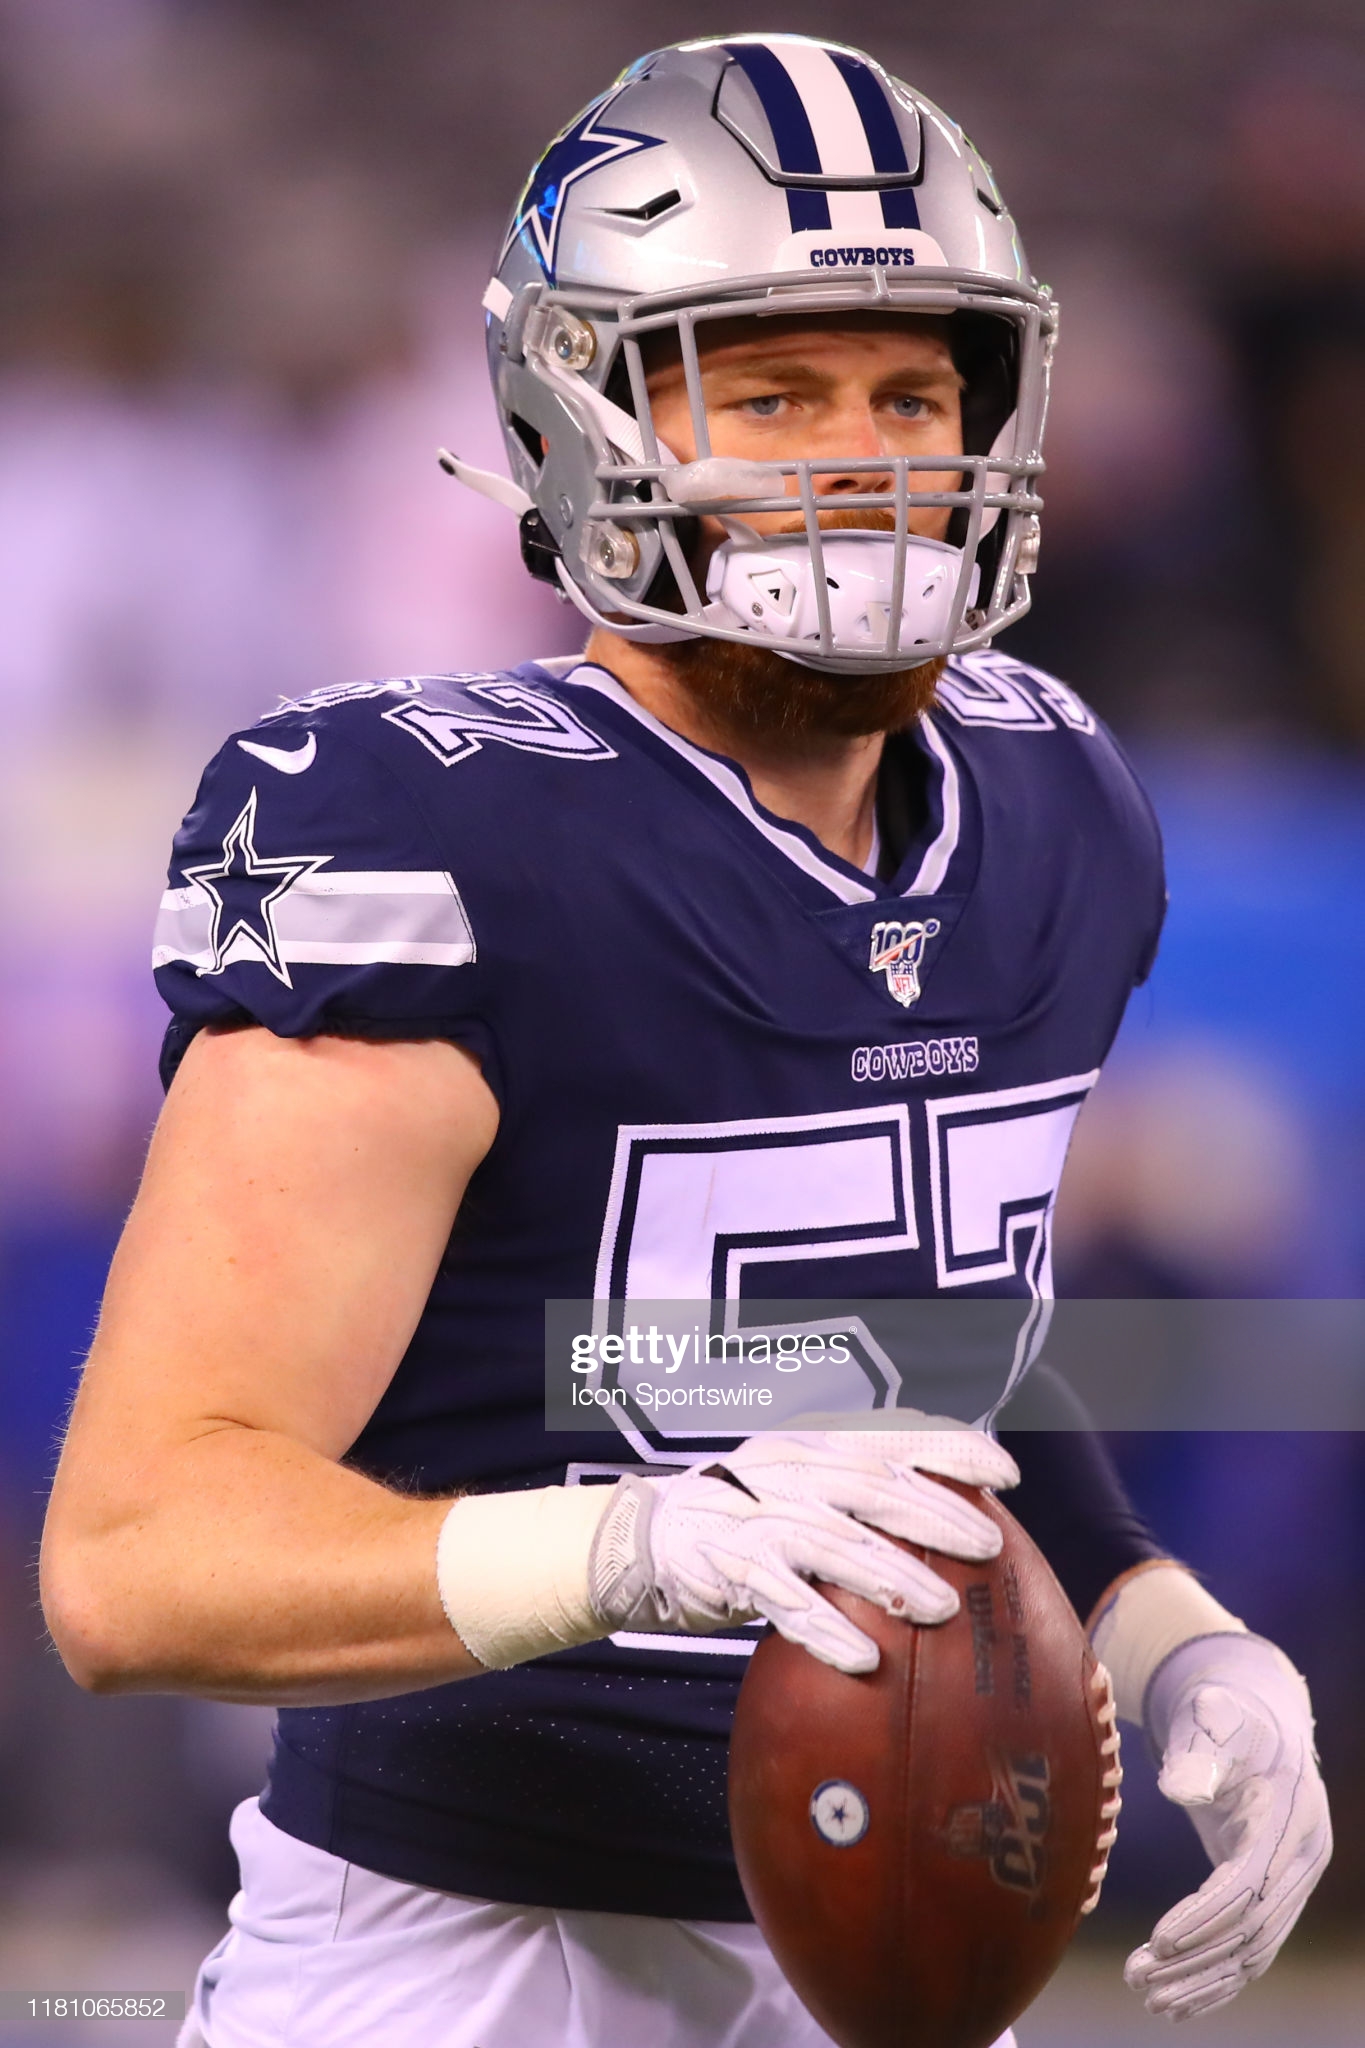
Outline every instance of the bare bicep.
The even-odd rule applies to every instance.
[[[191,1046],[162,1111],[138,1197],[113,1264],[98,1333],[75,1413],[68,1455],[108,1451],[121,1440],[154,1456],[154,1447],[225,1424],[277,1431],[334,1458],[355,1439],[391,1379],[422,1311],[468,1179],[493,1140],[497,1106],[472,1057],[446,1041],[378,1042],[329,1037],[288,1041],[254,1028],[201,1034]]]

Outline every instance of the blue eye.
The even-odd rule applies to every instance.
[[[768,394],[749,399],[747,403],[751,412],[760,417],[773,417],[782,401],[778,394]]]
[[[922,398],[910,395],[902,395],[893,400],[893,408],[899,417],[910,419],[920,417],[926,409],[925,402]]]

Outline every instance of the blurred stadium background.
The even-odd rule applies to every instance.
[[[574,647],[577,621],[521,574],[511,522],[439,477],[435,445],[501,463],[481,358],[479,296],[506,208],[548,136],[641,48],[694,34],[779,26],[861,42],[952,110],[981,141],[1065,310],[1037,609],[1004,643],[1075,682],[1120,729],[1149,776],[1167,832],[1173,905],[1164,951],[1078,1136],[1061,1230],[1061,1284],[1080,1295],[1362,1296],[1365,1292],[1365,33],[1358,0],[1124,0],[1087,14],[1065,0],[741,5],[522,0],[502,11],[441,0],[0,0],[0,1643],[0,2001],[0,2048],[86,2038],[169,2041],[166,2027],[24,2028],[14,1992],[181,1988],[219,1929],[231,1881],[224,1816],[259,1780],[268,1716],[226,1706],[85,1699],[42,1647],[30,1565],[53,1443],[155,1107],[159,1007],[144,963],[169,838],[221,733],[284,693],[365,674],[486,665]],[[1338,1860],[1303,1932],[1273,1976],[1200,2039],[1335,2048],[1360,2040],[1364,1893],[1365,1455],[1356,1437],[1228,1436],[1120,1441],[1124,1469],[1170,1544],[1310,1673],[1339,1821]],[[1160,1802],[1131,1742],[1131,1799],[1104,1914],[1023,2039],[1039,2048],[1159,2038],[1117,1985],[1113,1954],[1200,1870],[1192,1835]]]

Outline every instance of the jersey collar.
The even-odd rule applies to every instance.
[[[928,713],[921,716],[916,731],[930,759],[928,845],[921,839],[909,850],[896,878],[875,885],[866,874],[827,850],[805,827],[778,818],[758,804],[744,770],[735,762],[698,746],[662,723],[640,704],[616,677],[601,667],[574,658],[534,663],[560,685],[590,689],[613,704],[649,735],[687,763],[780,854],[846,905],[898,898],[936,895],[945,885],[962,834],[962,798],[959,767]]]

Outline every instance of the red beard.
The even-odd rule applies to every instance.
[[[947,658],[942,656],[908,669],[858,676],[831,676],[802,666],[767,648],[723,639],[699,638],[657,646],[657,654],[686,690],[708,723],[724,738],[785,742],[799,749],[804,743],[893,732],[910,726],[932,705]],[[831,509],[821,512],[821,528],[894,531],[894,514],[869,508],[860,512]],[[792,520],[775,530],[804,532],[804,520]]]
[[[894,732],[910,726],[932,705],[947,658],[941,657],[905,670],[861,676],[831,676],[803,667],[766,648],[725,640],[700,638],[659,645],[653,652],[668,666],[707,721],[721,737],[786,741],[799,747],[803,742]]]

